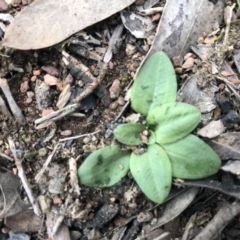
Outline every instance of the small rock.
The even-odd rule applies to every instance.
[[[182,66],[182,68],[187,69],[192,68],[194,64],[194,58],[193,57],[189,57],[184,63]]]
[[[137,50],[136,46],[131,44],[127,44],[126,46],[126,50],[125,50],[128,57],[130,57],[137,52]]]
[[[117,108],[118,106],[118,101],[117,100],[113,102],[109,105],[109,108],[113,110]]]
[[[221,71],[221,75],[224,77],[226,77],[234,75],[233,73],[226,71]]]
[[[42,117],[46,116],[51,113],[55,111],[51,108],[45,108],[47,109],[43,109],[42,112]]]
[[[32,82],[35,82],[37,80],[37,76],[32,76],[31,79]]]
[[[65,131],[61,131],[60,135],[61,133],[61,136],[69,136],[73,133],[72,132],[71,130],[63,130]]]
[[[121,90],[120,83],[121,82],[117,79],[115,80],[114,80],[112,85],[109,90],[110,94],[110,98],[113,99],[114,99],[118,98]]]
[[[161,15],[160,13],[157,13],[153,15],[152,18],[152,22],[156,22],[160,19]]]
[[[12,231],[9,232],[9,236],[8,240],[30,240],[30,236],[24,233],[15,233]]]
[[[238,112],[233,111],[235,110],[230,110],[222,119],[223,125],[228,129],[229,129],[233,128],[235,124],[239,124],[240,123],[240,119],[237,113]]]
[[[91,141],[91,138],[87,136],[87,138],[86,136],[83,140],[83,143],[87,144],[88,143]]]
[[[212,138],[216,137],[223,133],[225,130],[225,128],[221,119],[220,120],[214,121],[212,121],[204,127],[202,129],[198,130],[197,134],[202,137],[206,137],[211,139]]]
[[[93,223],[96,228],[101,228],[112,219],[114,218],[117,213],[118,213],[119,209],[117,205],[114,205],[104,204],[101,209],[97,212],[93,220]]]
[[[35,76],[39,76],[41,74],[41,70],[33,70],[33,75]]]
[[[8,9],[8,5],[4,0],[0,0],[0,11],[6,11]]]
[[[145,52],[148,52],[150,47],[150,46],[146,44],[147,45],[143,45],[142,48]]]
[[[106,138],[108,138],[112,135],[113,131],[109,129],[107,129],[104,136]]]
[[[81,232],[73,230],[71,231],[70,232],[70,239],[73,240],[77,240],[81,238],[82,236]]]
[[[48,74],[47,73],[44,77],[44,81],[47,85],[52,86],[56,85],[58,81],[59,80],[55,77]]]
[[[186,55],[185,53],[183,60],[184,58],[184,62],[185,61],[189,58],[193,56],[193,54],[191,53],[187,53]]]
[[[174,67],[178,67],[182,66],[183,62],[183,58],[180,56],[176,56],[172,58],[172,60]]]
[[[219,99],[217,98],[218,107],[219,106],[223,114],[224,114],[228,113],[231,109],[231,107],[232,109],[230,100],[228,97],[224,97]]]
[[[41,109],[41,110],[49,107],[52,103],[53,99],[53,95],[51,91],[50,86],[46,84],[46,83],[39,80],[36,81],[35,92],[36,99],[39,109]]]
[[[21,83],[20,90],[22,92],[27,92],[27,91],[29,88],[29,82],[27,81],[25,81]]]
[[[109,68],[109,69],[113,69],[114,67],[114,63],[111,61],[110,60],[108,64]]]
[[[123,97],[121,96],[119,96],[118,100],[117,100],[119,105],[123,106],[125,103],[125,101]]]
[[[52,76],[59,77],[59,72],[55,67],[51,66],[43,66],[40,68]]]
[[[179,67],[175,68],[175,71],[176,73],[181,75],[183,72],[183,68]]]
[[[71,74],[68,74],[65,80],[66,83],[72,85],[74,80]]]
[[[141,116],[142,115],[134,113],[130,115],[126,118],[126,122],[133,123],[134,123],[138,122]]]

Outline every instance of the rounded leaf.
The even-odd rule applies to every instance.
[[[159,203],[163,202],[168,195],[171,188],[172,179],[172,175],[171,164],[169,159],[165,151],[157,144],[153,144],[148,146],[147,152],[140,155],[137,155],[133,152],[130,159],[130,169],[133,176],[140,188],[147,197],[154,202]]]
[[[162,104],[170,102],[174,102],[176,99],[177,88],[176,77],[174,69],[170,60],[165,53],[161,52],[157,52],[148,59],[141,68],[136,77],[133,85],[131,89],[131,105],[134,110],[146,116],[148,115],[149,111]]]
[[[167,144],[162,145],[169,157],[172,165],[172,174],[174,177],[186,179],[197,179],[204,178],[217,173],[221,166],[221,161],[217,154],[203,141],[197,137],[190,134],[188,136],[173,143]]]
[[[140,134],[145,128],[145,126],[140,123],[127,123],[125,124],[119,125],[114,131],[114,135],[117,140],[122,143],[128,145],[137,145],[141,144],[142,140],[141,139]]]
[[[168,103],[156,108],[148,114],[147,120],[148,124],[156,126],[155,128],[156,142],[160,144],[169,143],[174,142],[186,136],[194,130],[200,121],[201,115],[200,111],[195,107],[186,103],[176,102],[174,103]]]
[[[95,187],[105,187],[113,185],[118,182],[126,175],[129,170],[130,152],[121,152],[120,147],[115,145],[116,146],[109,146],[98,150],[89,155],[85,160],[78,170],[78,175],[81,183],[88,186]]]

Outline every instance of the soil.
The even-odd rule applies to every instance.
[[[69,231],[72,239],[125,239],[182,239],[188,221],[193,214],[198,221],[192,232],[193,236],[203,228],[214,216],[222,202],[234,202],[233,197],[205,188],[201,189],[192,203],[185,210],[172,220],[153,231],[149,235],[142,238],[145,228],[153,226],[164,213],[165,206],[171,198],[177,198],[185,188],[173,186],[169,199],[162,205],[156,205],[145,197],[134,181],[130,173],[120,182],[110,188],[91,188],[80,185],[80,196],[76,193],[70,182],[69,159],[75,159],[78,168],[90,153],[101,147],[111,145],[115,143],[112,132],[117,125],[123,122],[125,118],[133,113],[130,106],[124,107],[126,93],[132,78],[143,58],[144,48],[147,44],[141,39],[135,43],[142,49],[130,57],[126,53],[128,33],[124,32],[122,45],[117,54],[114,54],[101,85],[107,92],[106,101],[102,100],[98,93],[93,94],[93,98],[85,103],[90,105],[92,100],[95,107],[79,111],[84,117],[67,116],[45,128],[37,129],[35,120],[41,118],[43,111],[35,99],[37,79],[43,81],[46,73],[41,67],[46,66],[52,66],[59,71],[59,79],[66,84],[66,78],[71,70],[67,69],[62,60],[62,54],[55,48],[27,51],[20,51],[16,50],[8,52],[9,58],[0,55],[0,78],[6,78],[13,97],[26,119],[25,123],[21,124],[14,119],[9,118],[3,114],[0,115],[0,153],[5,154],[0,156],[1,173],[11,172],[17,175],[17,169],[10,148],[8,140],[10,137],[14,142],[18,151],[18,156],[22,161],[23,168],[35,198],[41,195],[47,197],[51,203],[48,210],[57,213],[57,217],[64,216],[63,222]],[[35,178],[42,168],[47,159],[52,153],[57,144],[59,139],[70,136],[63,136],[66,130],[73,136],[87,134],[75,140],[70,140],[60,143],[58,148],[52,159],[50,164],[38,183]],[[239,222],[236,217],[227,228],[214,239],[239,239]],[[40,217],[39,230],[32,232],[24,231],[34,239],[49,239],[47,229],[49,225],[46,221],[47,212]],[[97,62],[79,56],[65,48],[67,52],[76,59],[89,68],[93,76],[96,76]],[[61,92],[57,86],[51,86],[50,90],[52,98],[46,109],[58,110],[56,105]],[[110,99],[109,89],[117,78],[120,82],[121,91],[115,99]],[[10,228],[2,219],[1,224],[2,231],[0,239],[8,239]],[[121,20],[117,13],[114,17],[104,20],[105,25],[114,26]],[[97,28],[101,33],[103,24],[97,24],[87,29],[87,32],[94,32]],[[20,189],[21,198],[27,205],[27,196],[21,184]],[[72,87],[79,85],[79,79],[72,73],[73,81]],[[179,76],[179,83],[183,83],[189,73],[186,71],[183,76]],[[28,86],[27,91],[21,91],[21,86],[27,80]],[[28,92],[33,92],[32,101],[28,100]],[[11,69],[11,64],[18,68],[17,72]],[[4,93],[0,92],[1,97],[7,102]],[[219,180],[221,175],[214,177]],[[14,223],[11,228],[14,229],[16,223]],[[59,239],[69,239],[61,236]],[[53,136],[48,138],[53,131]],[[22,73],[19,69],[25,69]],[[95,134],[91,133],[101,130]],[[21,9],[21,4],[17,7]],[[83,84],[86,89],[87,84]]]

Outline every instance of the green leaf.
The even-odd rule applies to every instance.
[[[158,106],[162,104],[170,102],[174,102],[176,99],[177,85],[175,72],[171,62],[165,53],[161,52],[157,52],[148,59],[141,68],[137,75],[133,85],[131,89],[131,100],[132,108],[143,115],[147,116],[148,112]]]
[[[147,152],[140,155],[137,155],[133,152],[130,159],[130,169],[133,176],[135,180],[143,192],[148,198],[154,202],[159,203],[163,202],[168,195],[171,188],[172,179],[172,175],[171,164],[169,159],[165,151],[157,144],[153,144],[148,146]]]
[[[149,130],[150,134],[148,141],[148,145],[151,145],[156,143],[156,139],[155,134],[152,130]]]
[[[168,103],[156,108],[152,111],[150,113],[147,118],[148,125],[157,125],[155,131],[156,138],[156,142],[160,144],[166,143],[170,143],[178,140],[186,136],[193,131],[200,121],[201,115],[200,111],[195,107],[186,103],[177,102],[173,103]]]
[[[109,146],[98,150],[94,152],[88,157],[85,160],[78,170],[78,175],[81,183],[88,186],[93,187],[107,187],[113,185],[118,182],[126,175],[129,170],[129,161],[131,156],[129,152],[121,152],[120,147],[115,145],[116,146]]]
[[[197,179],[204,178],[217,173],[221,166],[221,161],[217,154],[204,142],[196,136],[190,134],[188,136],[173,143],[167,144],[162,145],[169,157],[172,165],[172,174],[174,177],[186,179]]]
[[[142,141],[141,140],[140,134],[145,128],[145,126],[140,123],[127,123],[125,124],[119,125],[114,131],[114,135],[117,140],[122,143],[128,145],[137,145],[141,144]]]

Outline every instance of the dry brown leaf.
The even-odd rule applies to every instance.
[[[229,78],[228,81],[234,84],[239,84],[240,82],[240,80],[235,78]]]
[[[120,11],[130,5],[135,0],[127,0],[123,1],[113,0],[106,0],[102,1],[94,0],[89,1],[81,0],[74,1],[70,0],[60,0],[56,1],[42,0],[36,0],[18,14],[8,28],[2,43],[5,46],[13,48],[25,50],[32,49],[36,49],[48,47],[58,43],[64,40],[75,33]]]
[[[232,76],[234,74],[228,71],[221,71],[221,75],[224,77]]]

